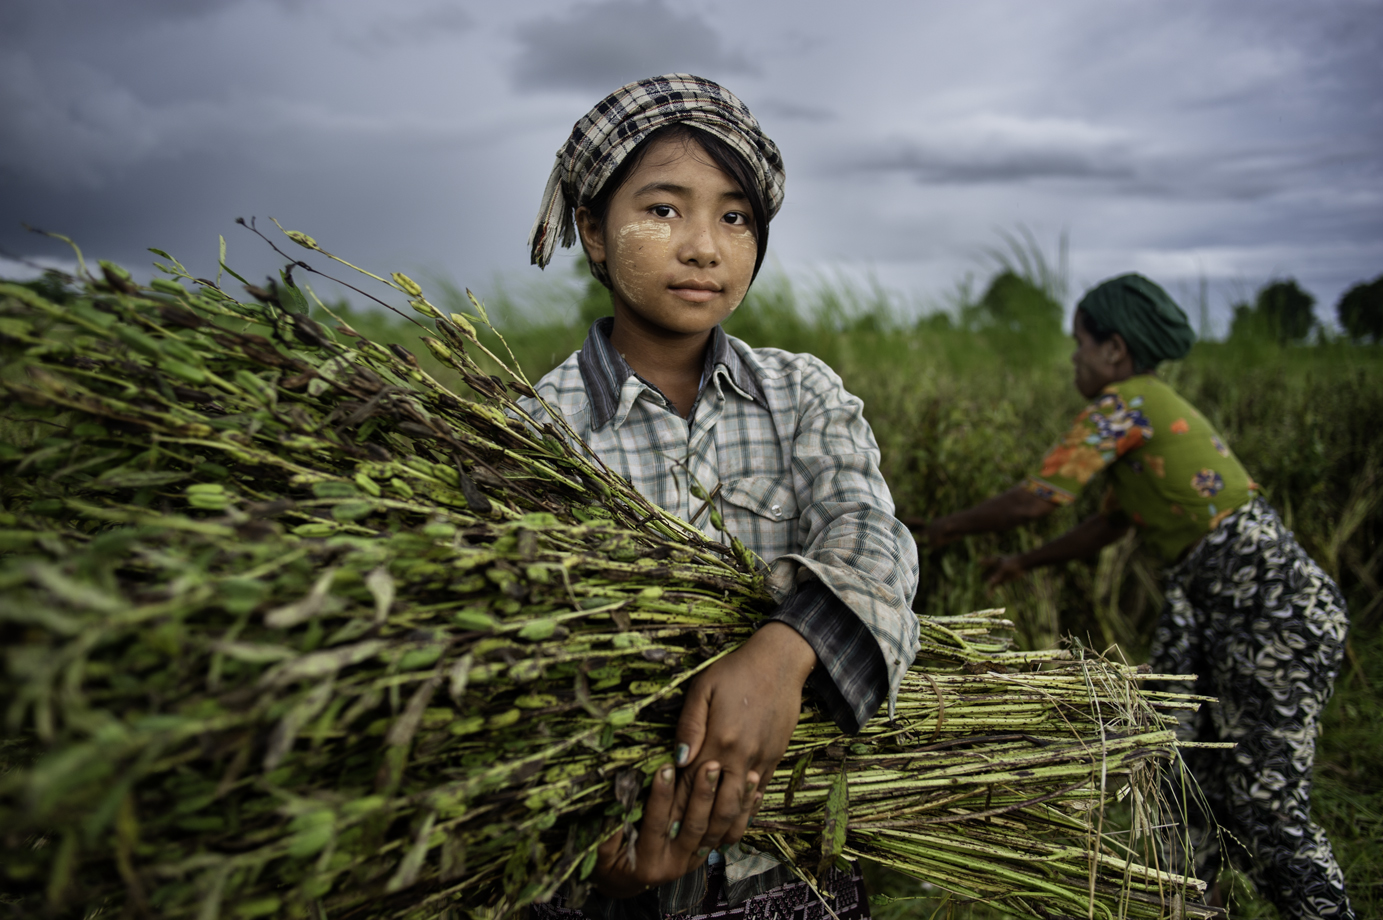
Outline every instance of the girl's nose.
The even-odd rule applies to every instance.
[[[688,236],[682,245],[682,257],[685,262],[705,268],[718,264],[719,254],[714,232],[710,226],[700,221],[693,221],[688,228]]]

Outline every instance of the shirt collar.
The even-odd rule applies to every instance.
[[[613,316],[595,320],[576,359],[591,406],[593,429],[603,428],[617,412],[622,386],[632,375],[657,393],[656,387],[636,374],[624,358],[610,343],[609,336],[613,326]],[[723,373],[735,390],[748,399],[765,404],[765,396],[757,378],[732,345],[730,337],[717,325],[712,331],[703,374],[703,387],[718,373]]]

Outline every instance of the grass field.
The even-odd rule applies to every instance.
[[[1258,340],[1200,343],[1184,361],[1164,366],[1161,373],[1215,423],[1309,552],[1339,580],[1350,602],[1352,630],[1347,660],[1325,719],[1316,771],[1315,816],[1331,835],[1359,916],[1383,916],[1383,715],[1383,348],[1333,342],[1286,347]],[[795,287],[783,278],[765,278],[725,327],[754,345],[812,352],[827,361],[865,403],[900,515],[933,516],[962,508],[1011,486],[1030,470],[1083,403],[1071,383],[1068,340],[1055,327],[975,322],[972,302],[954,315],[903,322],[880,292],[839,286]],[[1054,536],[1090,512],[1101,490],[1093,488],[1080,501],[1026,530],[963,541],[923,557],[918,612],[945,614],[1003,604],[1018,623],[1018,642],[1027,647],[1073,641],[1142,661],[1160,603],[1158,569],[1131,540],[1106,549],[1098,559],[1039,572],[990,596],[983,590],[978,561],[991,553],[1017,551]],[[578,285],[548,296],[541,311],[502,296],[491,298],[491,312],[527,373],[534,380],[580,345],[590,320],[609,308],[603,290]],[[873,872],[880,918],[991,917],[984,905],[957,904],[915,880]],[[439,377],[449,376],[416,341],[421,329],[389,314],[348,310],[343,318],[372,339],[406,345]],[[1238,876],[1227,879],[1232,917],[1275,916]]]

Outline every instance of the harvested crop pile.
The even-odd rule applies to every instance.
[[[443,317],[403,275],[392,286],[436,325],[422,341],[474,391],[464,397],[424,372],[412,354],[312,320],[292,276],[244,303],[170,259],[167,277],[144,289],[111,264],[50,300],[21,285],[0,284],[0,373],[10,442],[0,447],[0,698],[4,703],[0,820],[7,905],[20,914],[198,917],[357,917],[508,916],[567,882],[583,887],[601,839],[639,816],[638,801],[654,768],[668,761],[682,685],[748,635],[773,602],[739,542],[725,546],[651,505],[558,430],[533,426],[507,391],[532,394],[520,372],[488,377],[472,359],[485,315]],[[1193,703],[1140,691],[1136,669],[1060,651],[1008,652],[999,611],[923,621],[923,654],[904,687],[895,722],[879,717],[860,735],[843,737],[810,701],[747,843],[788,858],[808,879],[843,856],[873,859],[1025,915],[1164,917],[1200,884],[1148,868],[1157,783],[1176,747],[1165,711]],[[1100,834],[1105,805],[1118,791],[1134,804],[1135,828],[1118,838]]]

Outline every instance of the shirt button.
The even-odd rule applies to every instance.
[[[770,509],[775,517],[781,517],[782,513],[781,506],[778,504],[773,504]]]

